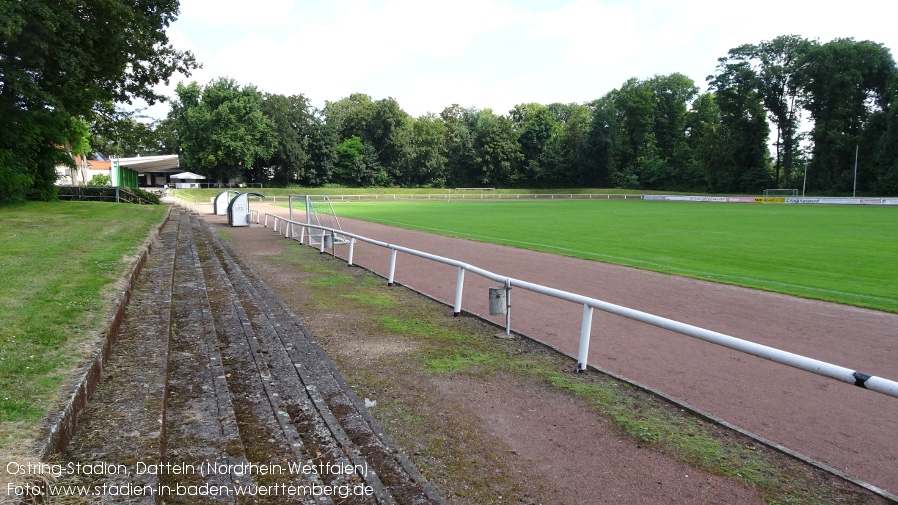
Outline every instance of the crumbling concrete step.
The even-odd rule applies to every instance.
[[[306,430],[310,414],[306,403],[297,392],[298,388],[303,388],[323,421],[324,420],[334,439],[354,462],[362,458],[384,489],[384,495],[378,498],[383,503],[396,502],[406,504],[442,503],[442,499],[382,430],[296,316],[239,257],[211,226],[202,222],[209,233],[209,245],[218,257],[241,301],[260,347],[257,353],[264,355],[266,366],[270,369],[281,400],[299,432]]]
[[[161,483],[173,492],[165,498],[165,503],[196,503],[197,497],[188,492],[178,492],[191,486],[213,486],[231,489],[238,485],[250,483],[240,470],[248,463],[238,429],[213,324],[212,312],[208,299],[190,219],[183,213],[174,270],[172,309],[172,330],[169,366],[169,381],[165,427],[167,436],[162,455],[164,473],[160,477]],[[223,493],[214,500],[224,503],[235,503],[237,498],[229,493]],[[203,472],[212,467],[215,471]]]
[[[271,369],[264,355],[267,347],[255,335],[244,311],[242,303],[214,253],[207,245],[207,233],[194,218],[192,224],[197,234],[203,274],[212,311],[216,335],[229,388],[231,392],[241,436],[250,459],[254,461],[270,460],[284,467],[292,464],[316,466],[323,454],[338,455],[336,462],[346,465],[350,464],[332,444],[330,438],[321,432],[322,441],[307,448],[304,440],[289,421],[285,403],[281,398],[278,380],[273,378]],[[325,484],[332,487],[352,483],[336,481],[324,472],[303,472],[283,477],[293,479],[292,486],[321,486]],[[323,494],[304,496],[307,502],[330,503],[331,499]]]

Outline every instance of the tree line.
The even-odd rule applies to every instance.
[[[839,39],[822,43],[791,35],[731,49],[719,62],[704,94],[689,77],[678,73],[628,81],[592,102],[577,104],[521,103],[506,113],[451,105],[438,114],[410,117],[393,98],[374,100],[366,94],[354,94],[316,109],[305,96],[269,94],[223,77],[204,86],[194,83],[178,85],[170,114],[159,126],[190,169],[219,181],[240,176],[251,182],[310,185],[456,187],[617,187],[633,189],[736,193],[756,193],[766,188],[802,188],[806,178],[807,192],[841,194],[854,192],[855,158],[857,162],[857,190],[863,193],[898,194],[898,104],[895,100],[898,70],[889,50],[876,42]]]
[[[203,86],[195,82],[177,84],[169,116],[150,125],[108,106],[114,93],[106,93],[89,114],[79,109],[69,117],[78,133],[88,129],[91,150],[109,155],[180,154],[184,168],[222,182],[238,178],[267,185],[453,187],[616,187],[632,189],[754,194],[766,188],[803,188],[815,194],[849,194],[856,188],[861,194],[898,195],[898,68],[889,50],[880,43],[843,38],[824,43],[792,35],[732,48],[718,63],[703,93],[689,77],[678,73],[629,80],[591,103],[522,103],[504,113],[453,104],[439,112],[412,118],[394,98],[375,100],[361,92],[314,108],[306,96],[271,94],[222,76]],[[191,55],[168,49],[168,68],[196,68]],[[0,148],[0,175],[28,172],[8,164],[8,138]]]

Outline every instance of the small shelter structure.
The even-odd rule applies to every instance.
[[[193,188],[200,187],[197,181],[205,179],[207,177],[190,172],[181,172],[170,176],[171,182],[175,188]]]

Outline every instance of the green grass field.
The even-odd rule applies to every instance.
[[[113,293],[109,288],[122,277],[138,248],[146,239],[151,228],[159,225],[168,207],[94,202],[30,202],[0,208],[0,279],[4,280],[0,294],[0,447],[7,448],[21,441],[46,412],[62,382],[73,373],[73,367],[95,348],[85,346],[85,342],[100,329],[100,324],[109,311]]]
[[[898,313],[898,209],[883,207],[817,206],[625,201],[574,201],[480,202],[361,202],[334,204],[337,215],[441,234],[555,253],[800,296]]]

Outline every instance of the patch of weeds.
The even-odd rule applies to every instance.
[[[312,278],[306,281],[306,285],[313,287],[333,287],[348,284],[352,281],[352,275],[337,273],[332,273],[327,275]]]
[[[219,233],[222,238],[227,242],[233,244],[233,236],[231,232],[225,229],[219,229]]]
[[[442,349],[437,352],[428,352],[424,353],[423,358],[424,363],[431,371],[449,373],[466,371],[474,368],[495,369],[494,365],[501,357],[491,353],[485,353],[462,349]]]
[[[476,337],[457,331],[447,325],[439,325],[421,319],[410,317],[384,316],[377,319],[378,324],[384,329],[390,332],[409,337],[430,340],[435,340],[459,342],[474,341]]]
[[[365,292],[365,293],[344,294],[339,296],[351,302],[353,306],[358,307],[382,309],[392,309],[396,307],[396,303],[391,297],[376,293]]]

